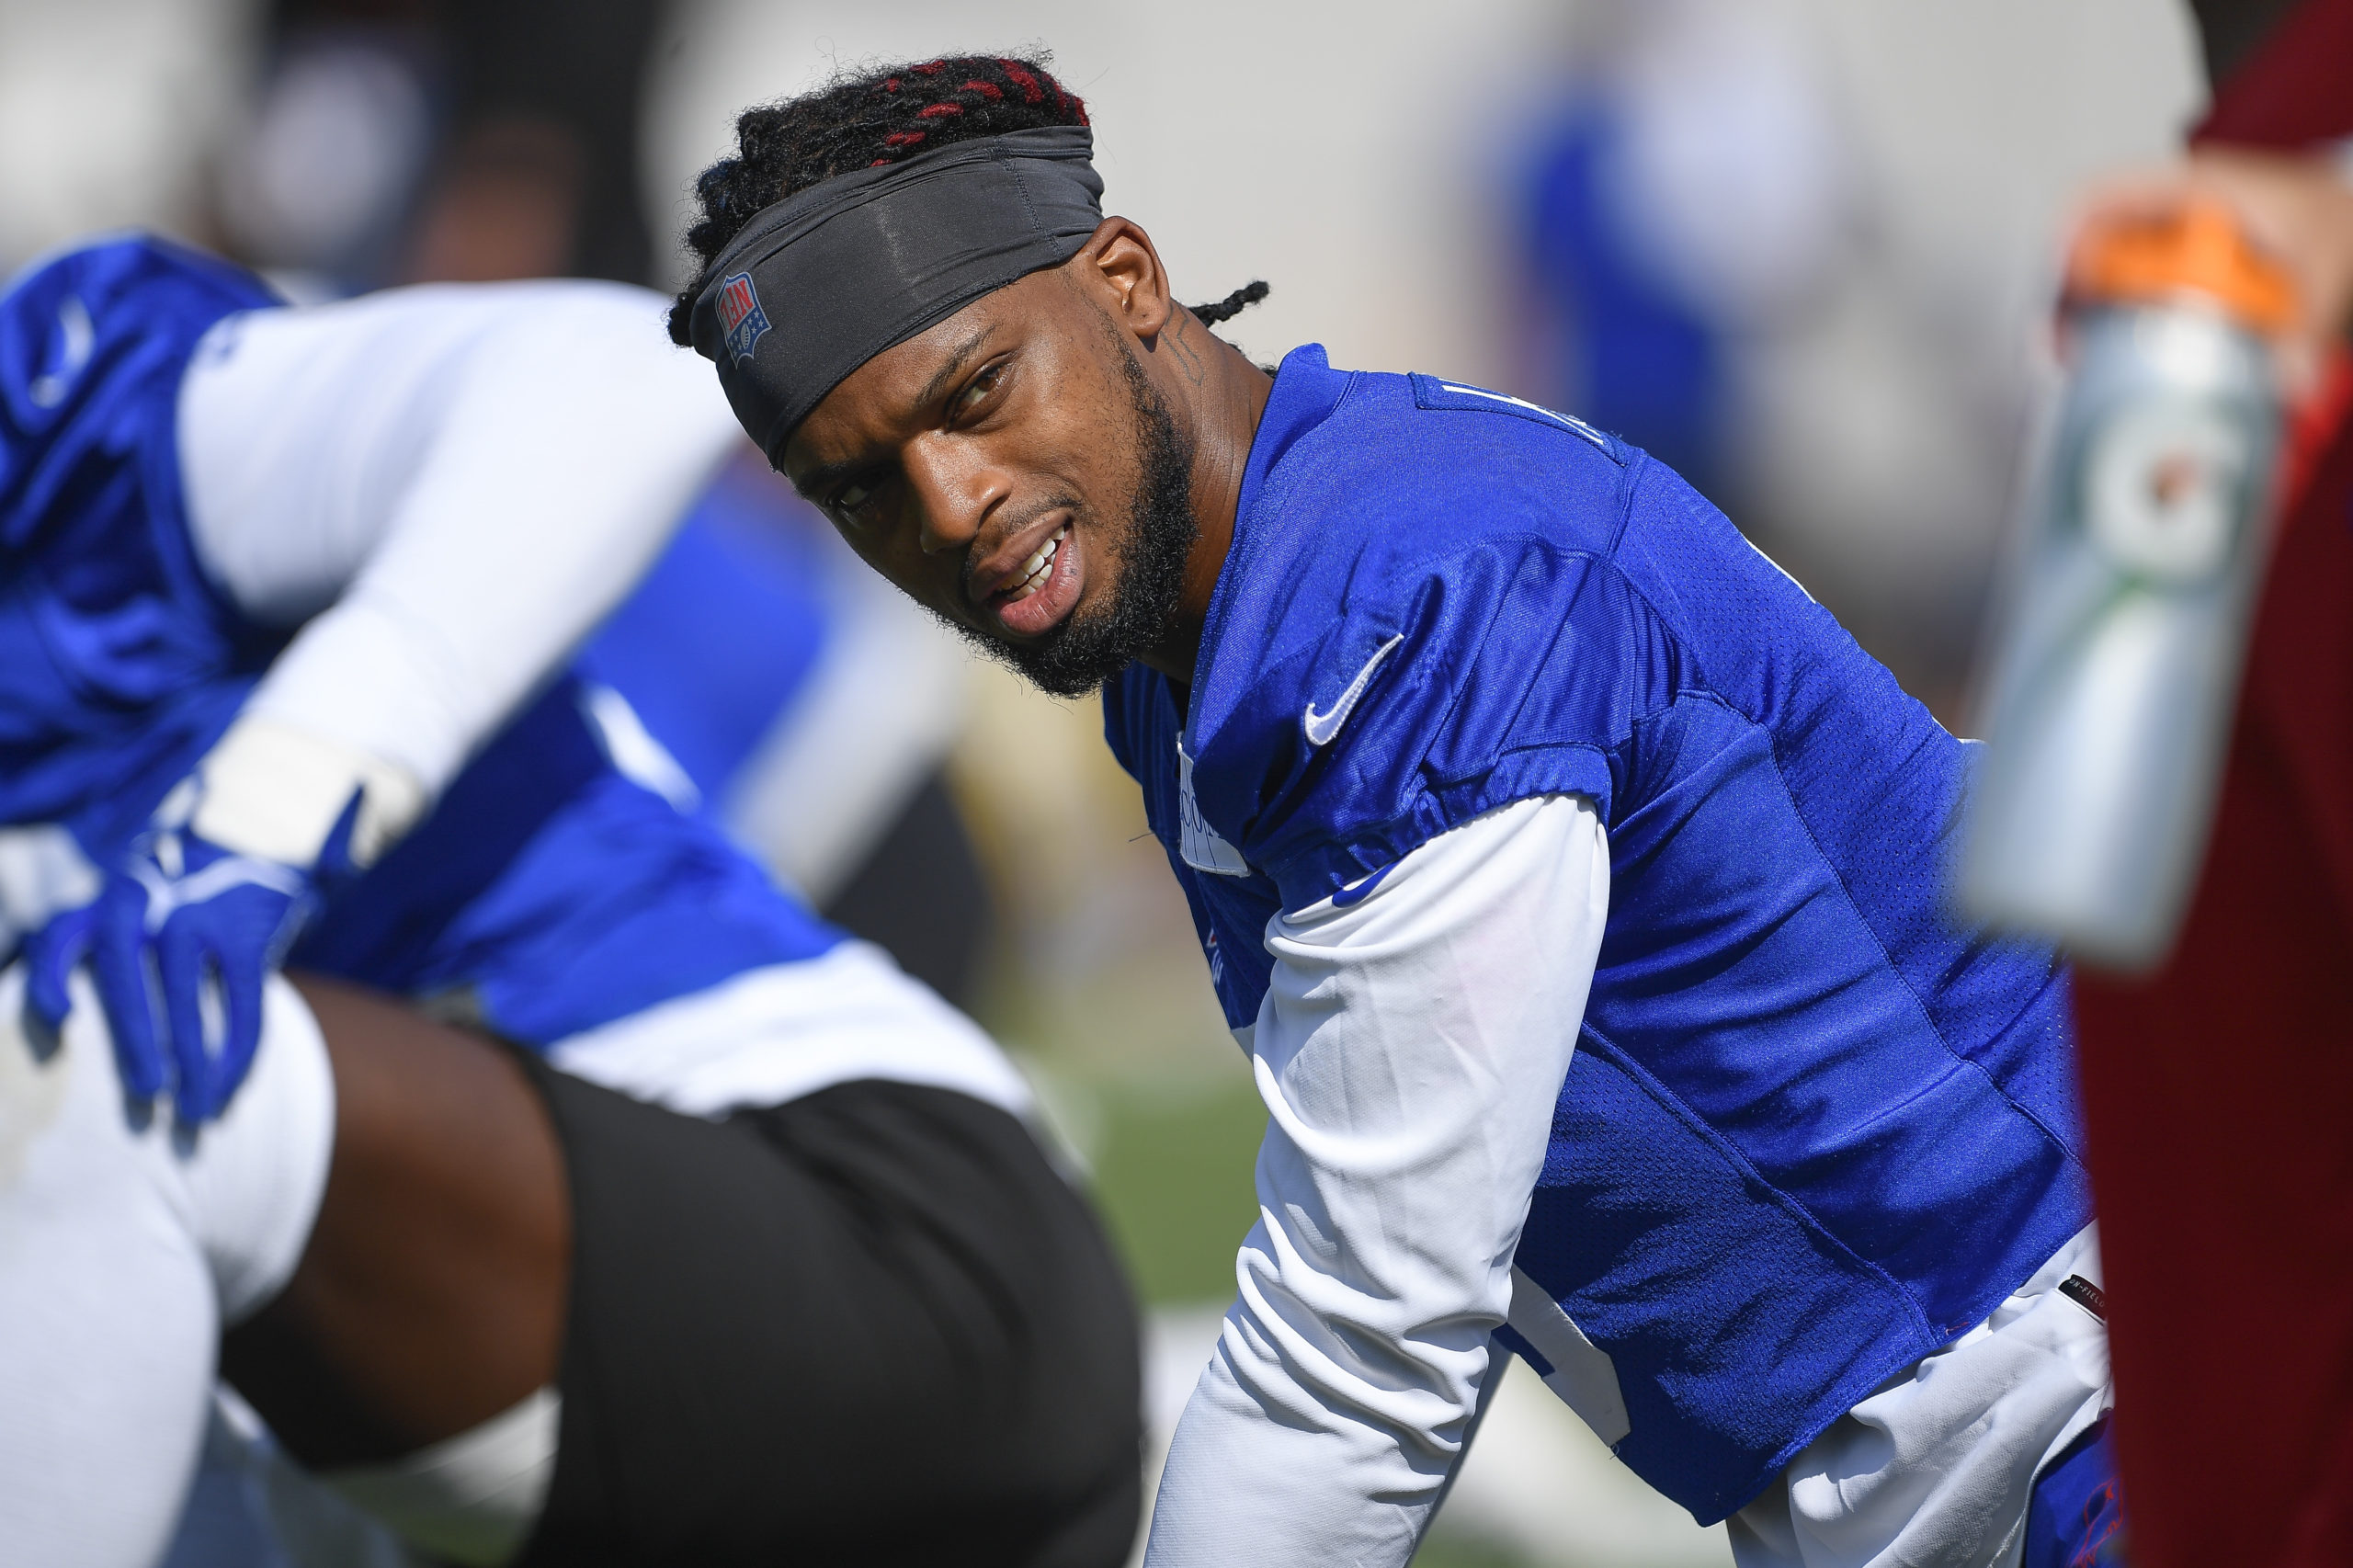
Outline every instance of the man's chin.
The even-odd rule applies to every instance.
[[[1051,696],[1077,699],[1096,691],[1150,650],[1165,643],[1175,622],[1187,562],[1197,532],[1189,498],[1190,460],[1169,415],[1145,381],[1131,347],[1120,341],[1138,429],[1139,486],[1124,517],[1106,513],[1092,529],[1073,527],[1071,539],[1081,547],[1059,562],[1083,587],[1058,620],[1033,640],[982,639],[990,653]]]
[[[1049,695],[1060,698],[1079,698],[1092,694],[1124,669],[1133,655],[1108,644],[1102,637],[1087,635],[1093,629],[1074,615],[1033,642],[1023,644],[997,643],[1000,657],[1031,683]]]
[[[1115,651],[1102,634],[1103,627],[1088,604],[1082,603],[1061,621],[1034,639],[1017,642],[938,611],[936,617],[977,652],[1008,668],[1050,696],[1067,699],[1089,696],[1126,667],[1132,655]]]

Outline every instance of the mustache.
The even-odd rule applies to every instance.
[[[1089,518],[1089,513],[1074,492],[1064,491],[1051,494],[1029,505],[1000,530],[1003,538],[1016,534],[1049,514],[1059,509],[1070,511],[1073,532]],[[979,551],[968,546],[959,570],[959,591],[963,604],[974,603],[973,588]]]

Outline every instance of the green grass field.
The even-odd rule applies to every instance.
[[[1227,1300],[1234,1290],[1234,1250],[1256,1219],[1253,1168],[1265,1121],[1265,1112],[1238,1064],[1233,1075],[1209,1081],[1113,1082],[1096,1091],[1101,1118],[1094,1165],[1096,1197],[1131,1267],[1139,1292],[1148,1304],[1187,1304]]]

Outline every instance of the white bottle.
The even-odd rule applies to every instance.
[[[2053,938],[2085,961],[2130,972],[2154,967],[2169,951],[2204,855],[2265,546],[2283,424],[2268,334],[2293,314],[2287,277],[2251,247],[2226,209],[2197,203],[2093,233],[2078,246],[2063,327],[2070,369],[2064,393],[2035,461],[2011,561],[1960,868],[1961,907],[1975,922]]]

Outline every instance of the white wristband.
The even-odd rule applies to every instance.
[[[427,804],[424,790],[412,774],[396,765],[272,720],[247,715],[239,718],[199,764],[200,800],[190,825],[197,835],[226,849],[307,869],[314,866],[337,821],[358,792],[362,799],[349,848],[354,866],[364,869],[416,823]]]

